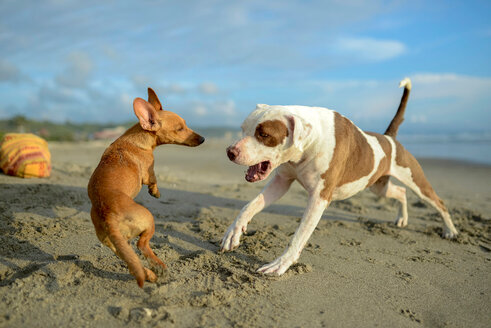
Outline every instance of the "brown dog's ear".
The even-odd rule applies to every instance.
[[[154,90],[149,87],[148,90],[148,102],[157,110],[162,110],[162,106]]]
[[[157,113],[153,106],[148,102],[141,98],[135,98],[133,105],[134,111],[139,120],[141,126],[144,130],[151,131],[158,131],[160,128],[160,123],[157,118]]]

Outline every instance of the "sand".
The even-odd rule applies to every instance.
[[[218,254],[220,239],[243,205],[260,191],[266,182],[251,184],[244,180],[244,168],[229,162],[225,155],[226,141],[208,140],[198,148],[162,146],[155,151],[155,169],[161,194],[161,199],[151,198],[145,186],[136,199],[155,215],[156,231],[151,243],[155,253],[169,265],[168,275],[160,277],[156,284],[147,283],[140,289],[122,261],[98,241],[89,217],[90,204],[86,190],[88,180],[107,144],[103,142],[75,143],[50,143],[54,168],[50,178],[25,180],[0,174],[0,327],[367,327],[489,327],[491,320],[491,224],[491,166],[441,160],[420,160],[425,172],[440,196],[446,201],[460,234],[458,240],[450,241],[439,237],[442,227],[439,216],[412,193],[408,193],[409,226],[400,230],[392,224],[398,210],[393,202],[365,191],[351,199],[331,204],[297,263],[281,277],[269,277],[256,274],[255,270],[282,253],[297,226],[307,200],[306,192],[296,183],[281,200],[256,216],[236,252]]]

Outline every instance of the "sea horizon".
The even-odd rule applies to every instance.
[[[455,134],[425,135],[423,134],[411,134],[401,135],[397,138],[403,145],[408,150],[417,158],[432,158],[454,160],[464,161],[479,164],[491,165],[491,133],[457,133]]]

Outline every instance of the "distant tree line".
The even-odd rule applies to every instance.
[[[11,117],[10,119],[0,120],[0,137],[3,137],[4,134],[13,132],[18,133],[32,133],[40,136],[47,140],[58,141],[77,141],[90,140],[95,132],[109,128],[113,128],[120,125],[130,127],[134,122],[129,123],[117,124],[80,123],[64,122],[66,123],[57,123],[46,121],[38,121],[27,118],[21,115]]]
[[[80,141],[91,140],[96,132],[121,126],[128,128],[136,122],[131,122],[116,124],[84,123],[74,123],[68,121],[64,123],[57,123],[46,121],[38,121],[26,118],[26,116],[18,115],[8,119],[0,120],[0,139],[4,134],[13,132],[18,133],[33,133],[49,141]],[[192,127],[206,137],[214,137],[219,138],[229,135],[230,133],[235,134],[239,131],[238,128],[222,127]]]

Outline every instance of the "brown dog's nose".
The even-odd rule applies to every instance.
[[[239,155],[239,150],[236,148],[232,146],[231,146],[227,148],[227,154],[228,158],[232,161]]]

